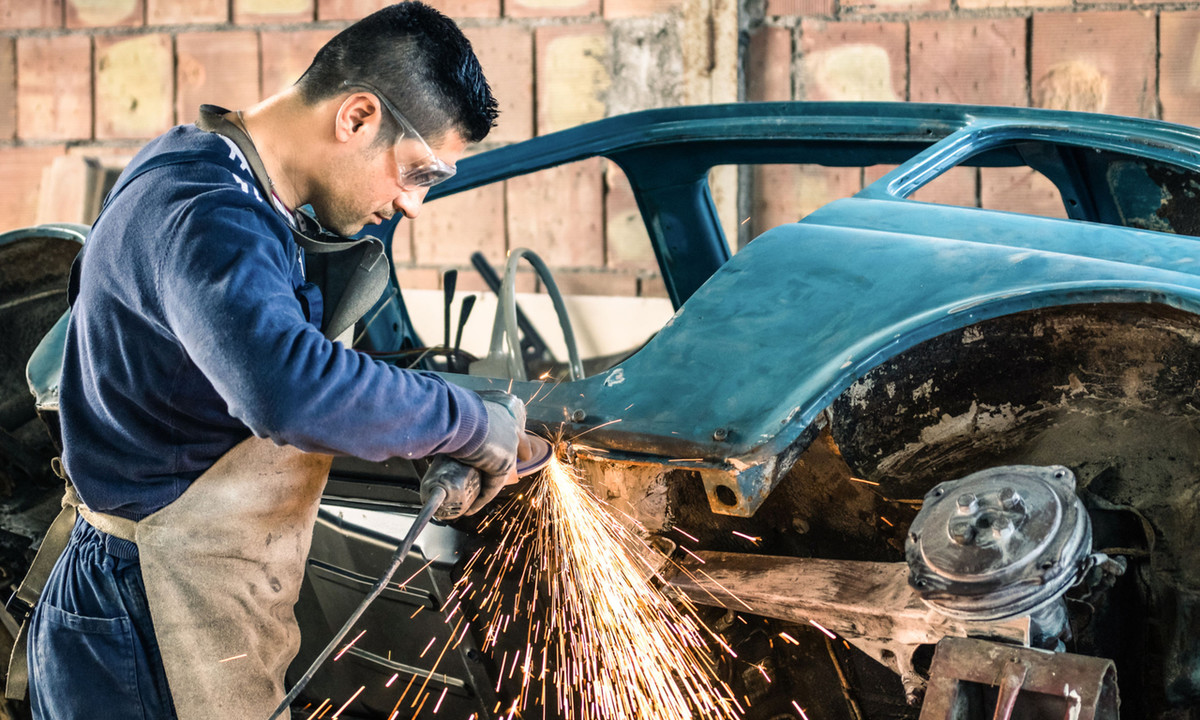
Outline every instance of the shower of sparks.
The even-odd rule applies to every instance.
[[[218,661],[218,663],[223,663],[247,657],[247,653],[243,653],[238,655],[232,656]]]
[[[832,632],[814,620],[809,619],[809,622],[818,629],[826,635],[832,639],[836,639],[837,636]]]
[[[352,640],[343,647],[342,650],[337,653],[333,659],[333,661],[337,661],[365,634],[366,630],[364,629]]]
[[[873,486],[879,486],[880,484],[879,482],[871,481],[859,478],[853,477],[849,477],[851,481]]]
[[[334,719],[339,718],[341,713],[365,690],[365,686],[362,686],[331,716],[331,720]]]
[[[476,607],[483,652],[495,648],[503,638],[507,646],[520,645],[498,658],[501,678],[515,678],[521,683],[509,715],[554,704],[566,720],[607,720],[621,718],[660,718],[664,720],[690,720],[697,717],[736,720],[743,712],[726,685],[717,681],[708,643],[715,642],[731,654],[729,647],[698,620],[690,603],[676,604],[646,578],[658,574],[648,557],[662,557],[583,486],[574,469],[554,455],[521,502],[513,500],[486,522],[499,525],[501,552],[474,554],[443,609],[464,601]],[[526,635],[517,642],[504,632],[511,626]],[[515,594],[504,593],[505,579],[517,580]],[[472,570],[483,573],[486,581],[471,583]]]

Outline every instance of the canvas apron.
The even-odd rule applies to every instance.
[[[332,461],[329,455],[309,453],[253,436],[230,449],[170,504],[138,522],[93,511],[84,506],[69,483],[63,513],[55,523],[67,532],[51,530],[44,545],[58,545],[57,552],[44,547],[56,559],[77,513],[99,530],[137,544],[150,613],[178,720],[218,717],[267,718],[285,696],[284,675],[299,648],[300,634],[293,610],[299,596],[319,503]],[[382,296],[390,275],[382,243],[373,237],[338,243],[297,235],[297,242],[320,261],[320,290],[324,297],[322,332],[331,337],[342,335]],[[202,109],[201,128],[227,136],[241,148],[264,191],[269,191],[261,161],[245,134],[207,106]],[[53,559],[26,577],[28,603],[35,602]],[[24,696],[24,663],[16,676],[20,695]],[[13,679],[10,672],[9,697],[15,697]]]
[[[319,503],[332,457],[273,444],[272,440],[252,437],[235,446],[197,479],[178,499],[138,522],[92,512],[80,504],[77,509],[97,529],[136,542],[154,630],[177,715],[182,720],[217,717],[267,718],[286,694],[283,676],[299,648],[300,634],[293,610],[299,594]]]

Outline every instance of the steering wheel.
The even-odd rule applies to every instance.
[[[520,349],[516,311],[515,286],[518,265],[521,258],[527,259],[539,276],[552,300],[564,338],[568,353],[569,376],[572,381],[582,379],[584,374],[574,334],[562,296],[547,266],[538,255],[528,248],[516,248],[509,253],[499,294],[497,308],[487,357],[471,365],[469,374],[494,377],[507,377],[518,380],[527,380]]]

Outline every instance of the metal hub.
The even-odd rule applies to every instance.
[[[982,621],[1002,620],[1044,610],[1081,577],[1091,550],[1091,527],[1089,517],[1075,493],[1075,476],[1065,467],[1008,466],[986,470],[935,487],[925,496],[924,505],[912,523],[906,547],[910,584],[932,608],[952,617]]]

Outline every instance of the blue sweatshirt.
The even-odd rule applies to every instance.
[[[304,282],[302,253],[291,237],[288,222],[259,192],[241,153],[227,139],[189,125],[176,127],[147,145],[125,170],[126,176],[161,153],[200,151],[201,157],[148,170],[115,195],[96,223],[83,248],[78,296],[73,307],[65,353],[60,399],[65,468],[85,503],[96,510],[138,520],[170,503],[223,454],[251,434],[308,451],[355,456],[370,460],[469,452],[483,443],[487,418],[478,396],[433,374],[401,370],[329,340],[306,319],[295,290]]]

